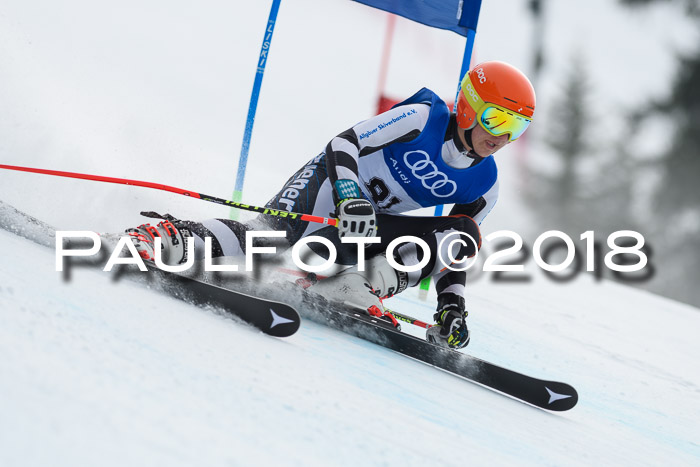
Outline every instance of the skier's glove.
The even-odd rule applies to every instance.
[[[462,348],[468,345],[470,338],[470,333],[466,324],[466,318],[468,314],[465,308],[465,302],[464,297],[453,293],[443,293],[438,296],[437,312],[434,316],[435,321],[441,327],[439,337],[447,342],[448,346],[454,348]]]
[[[374,209],[370,202],[364,199],[360,198],[359,190],[356,183],[349,180],[339,180],[335,184],[337,198],[341,199],[336,206],[336,216],[338,219],[338,231],[339,237],[372,237],[376,236],[376,218]]]

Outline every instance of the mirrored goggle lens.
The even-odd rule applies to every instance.
[[[518,114],[499,107],[491,106],[487,106],[481,114],[480,122],[483,128],[493,135],[498,136],[508,133],[510,141],[514,141],[523,134],[532,121]]]

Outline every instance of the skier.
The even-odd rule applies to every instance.
[[[427,277],[433,277],[438,295],[434,326],[428,330],[426,338],[431,342],[454,348],[465,347],[469,341],[464,294],[467,272],[447,268],[440,259],[452,258],[458,262],[475,255],[481,241],[479,226],[496,202],[498,190],[497,169],[493,154],[522,135],[531,122],[535,105],[535,92],[528,78],[516,68],[503,62],[491,61],[477,65],[463,78],[455,114],[434,92],[424,88],[386,112],[361,122],[334,137],[322,152],[297,171],[267,204],[268,208],[338,218],[338,227],[263,215],[246,224],[226,219],[212,219],[200,223],[178,220],[167,214],[156,227],[146,224],[127,230],[143,259],[153,260],[153,241],[156,235],[163,238],[162,255],[165,264],[175,265],[185,261],[184,237],[195,236],[195,256],[203,258],[204,237],[213,237],[213,256],[242,256],[245,251],[245,231],[250,230],[280,230],[286,232],[286,247],[309,235],[321,236],[332,242],[338,253],[336,263],[342,271],[311,286],[310,290],[379,315],[383,314],[381,299],[397,294]],[[390,265],[385,253],[389,242],[403,235],[411,235],[426,241],[430,251],[428,262],[415,272],[401,272]],[[393,258],[400,266],[418,266],[426,253],[414,243],[404,243],[394,250]],[[381,242],[364,247],[366,260],[364,272],[357,265],[358,245],[341,243],[341,237],[380,237]],[[448,216],[422,217],[401,215],[407,211],[444,204],[455,204]],[[328,248],[311,242],[304,256],[306,264],[328,259]],[[446,237],[463,242],[444,241]]]

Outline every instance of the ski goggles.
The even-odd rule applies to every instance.
[[[523,134],[530,124],[532,120],[518,113],[499,105],[483,101],[473,87],[467,74],[462,82],[462,86],[458,96],[457,117],[459,126],[463,128],[467,128],[471,126],[472,122],[466,119],[468,114],[475,113],[476,122],[489,133],[494,136],[509,135],[509,141],[513,141],[519,138]],[[472,112],[467,112],[468,108]]]
[[[489,133],[494,136],[499,136],[505,134],[509,134],[509,141],[513,141],[519,138],[525,131],[531,122],[531,120],[517,113],[494,104],[487,103],[477,114],[477,120],[482,127]]]

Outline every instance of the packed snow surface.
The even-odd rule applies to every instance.
[[[552,414],[526,405],[364,341],[305,320],[296,336],[275,340],[237,321],[183,303],[93,268],[72,268],[70,281],[56,271],[53,251],[0,229],[0,466],[153,465],[515,465],[699,465],[700,457],[699,312],[694,308],[584,275],[562,284],[538,275],[525,284],[495,283],[485,275],[468,286],[470,354],[540,378],[565,381],[577,388],[581,401],[571,412]],[[231,196],[260,45],[271,2],[137,2],[7,0],[0,7],[0,163],[145,180],[227,198]],[[374,113],[386,15],[352,1],[283,0],[256,116],[243,202],[263,205],[296,169],[320,152],[332,137]],[[549,3],[546,70],[538,83],[538,118],[531,131],[547,132],[547,113],[578,50],[591,71],[595,100],[608,104],[599,113],[601,135],[614,133],[627,109],[641,98],[664,98],[680,44],[698,44],[696,33],[672,4],[654,6],[654,15],[632,12],[609,0]],[[138,211],[152,210],[194,220],[228,216],[228,208],[156,190],[5,171],[0,174],[0,199],[61,229],[117,232],[144,222]],[[464,38],[399,19],[385,92],[405,98],[425,85],[447,98],[454,93],[464,48]],[[501,0],[483,5],[475,49],[475,60],[506,60],[530,73],[532,26],[525,1]],[[482,226],[484,235],[504,228],[522,233],[539,228],[522,204],[519,142],[499,153],[500,203]],[[411,290],[391,300],[390,307],[429,321],[436,301]]]
[[[96,268],[70,268],[70,279],[56,271],[53,251],[0,229],[0,414],[0,465],[260,465],[278,463],[285,465],[461,465],[465,462],[586,465],[602,461],[610,465],[697,464],[700,460],[697,421],[700,417],[700,382],[696,370],[700,316],[696,309],[618,285],[581,278],[572,285],[542,283],[536,288],[481,283],[470,298],[471,354],[535,376],[569,382],[577,388],[581,401],[572,411],[556,414],[537,409],[344,333],[305,320],[299,332],[287,339],[271,338],[240,322],[168,297],[129,280],[118,280]],[[422,302],[415,291],[391,299],[393,308],[426,320],[432,312],[431,299]]]

